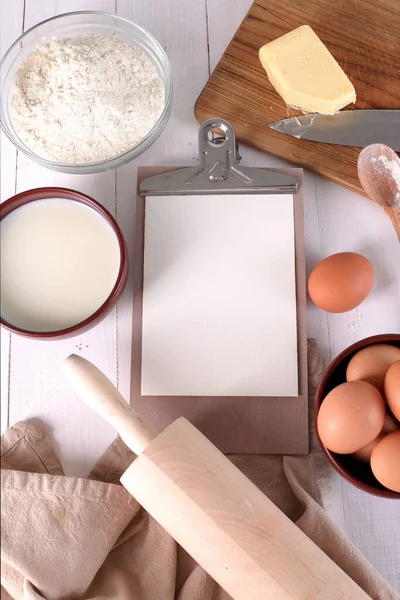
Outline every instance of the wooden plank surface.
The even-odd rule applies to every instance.
[[[92,439],[98,437],[105,447],[115,436],[113,429],[79,400],[63,381],[61,370],[62,360],[72,352],[80,353],[96,364],[115,382],[116,378],[116,315],[114,310],[103,322],[93,329],[83,334],[67,340],[52,342],[36,341],[12,335],[10,358],[11,364],[9,382],[10,390],[9,423],[13,423],[31,416],[36,416],[44,422],[48,434],[56,443],[67,473],[73,472],[79,475],[87,473],[99,453]],[[101,202],[114,214],[115,210],[115,176],[113,171],[96,175],[74,176],[45,169],[32,162],[23,154],[19,153],[16,180],[16,193],[38,187],[52,186],[73,188],[85,193]],[[37,0],[33,2],[26,2],[23,22],[25,31],[42,20],[60,13],[81,9],[82,3],[78,0]],[[91,3],[94,9],[114,12],[114,0],[97,0]]]
[[[359,193],[363,192],[357,176],[356,166],[359,149],[311,142],[278,133],[268,128],[268,124],[300,113],[289,109],[270,83],[258,58],[258,48],[303,24],[309,24],[332,53],[354,84],[357,94],[357,102],[347,108],[366,109],[370,108],[391,109],[400,109],[400,55],[399,51],[400,4],[391,0],[338,0],[333,3],[329,0],[312,0],[300,3],[289,0],[256,0],[219,62],[196,104],[196,115],[199,122],[217,115],[227,120],[235,127],[238,138],[256,147],[315,171],[325,177]]]
[[[172,65],[175,90],[171,120],[160,138],[146,153],[107,176],[68,176],[46,171],[19,155],[17,164],[14,147],[2,138],[1,155],[1,188],[3,201],[16,192],[16,167],[22,167],[22,175],[18,177],[19,190],[52,182],[86,192],[103,202],[109,203],[107,196],[115,191],[116,216],[125,234],[132,258],[136,181],[136,168],[140,165],[193,165],[197,159],[197,125],[193,112],[194,102],[250,6],[252,0],[152,0],[105,2],[101,0],[14,0],[0,3],[0,41],[2,53],[22,32],[25,12],[31,26],[54,14],[74,10],[108,10],[129,18],[151,31],[165,47]],[[55,439],[67,474],[86,475],[115,433],[90,411],[77,402],[59,371],[59,362],[67,351],[81,351],[85,357],[96,362],[119,387],[126,398],[130,388],[132,301],[132,272],[129,285],[109,323],[102,323],[90,332],[90,345],[86,335],[71,341],[71,346],[57,351],[54,346],[65,342],[19,344],[16,336],[11,336],[11,346],[18,344],[18,351],[11,352],[10,377],[8,361],[9,335],[1,335],[1,382],[2,432],[7,425],[7,404],[11,406],[10,423],[36,415],[44,419],[47,430]],[[367,251],[376,269],[377,285],[357,313],[328,316],[308,302],[308,334],[318,339],[326,362],[348,345],[373,333],[400,332],[400,313],[396,301],[400,296],[400,247],[393,229],[385,214],[373,203],[310,172],[305,172],[305,224],[307,271],[329,253],[342,250]],[[400,592],[400,515],[396,502],[372,497],[354,488],[334,474],[334,485],[329,512],[345,533],[394,587]],[[242,164],[250,166],[288,166],[287,162],[241,144]],[[29,367],[34,354],[34,367]]]
[[[24,7],[24,0],[15,0],[13,6],[13,10],[9,10],[5,2],[0,3],[0,57],[3,57],[8,48],[23,31]],[[17,151],[1,129],[0,135],[1,157],[1,175],[0,179],[1,193],[1,201],[15,194],[16,181]],[[1,327],[1,370],[0,374],[1,408],[1,431],[7,428],[9,421],[9,387],[10,365],[11,341],[11,333]]]

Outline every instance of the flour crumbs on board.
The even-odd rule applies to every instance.
[[[54,38],[47,44],[39,45],[18,70],[13,85],[11,104],[11,115],[14,126],[21,140],[40,157],[66,164],[84,164],[103,160],[117,156],[128,150],[146,136],[157,122],[164,107],[164,85],[153,63],[140,49],[117,37],[90,34],[73,38]]]

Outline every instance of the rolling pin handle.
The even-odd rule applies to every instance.
[[[110,380],[96,367],[90,362],[82,357],[72,353],[63,363],[62,368],[66,379],[78,396],[96,412],[106,420],[113,425],[127,446],[137,455],[141,454],[144,450],[158,435],[158,431],[131,408]]]

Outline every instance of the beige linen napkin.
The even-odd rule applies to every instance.
[[[88,479],[65,477],[55,452],[36,419],[17,423],[2,436],[1,450],[2,484],[2,598],[21,600],[67,600],[71,599],[100,600],[229,600],[228,596],[172,539],[139,505],[118,482],[120,476],[135,457],[118,437],[97,463]],[[324,509],[330,501],[330,468],[319,450],[315,436],[312,430],[310,455],[284,457],[256,455],[232,455],[231,460],[316,543],[375,600],[394,600],[399,597],[395,592],[340,532],[328,517]],[[309,365],[310,399],[314,396],[322,371],[322,361],[315,341],[309,340]]]

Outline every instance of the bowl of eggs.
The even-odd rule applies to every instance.
[[[400,334],[383,334],[367,338],[352,345],[337,356],[328,367],[317,390],[314,409],[315,428],[322,449],[329,462],[342,477],[358,488],[368,493],[385,498],[400,499]]]

